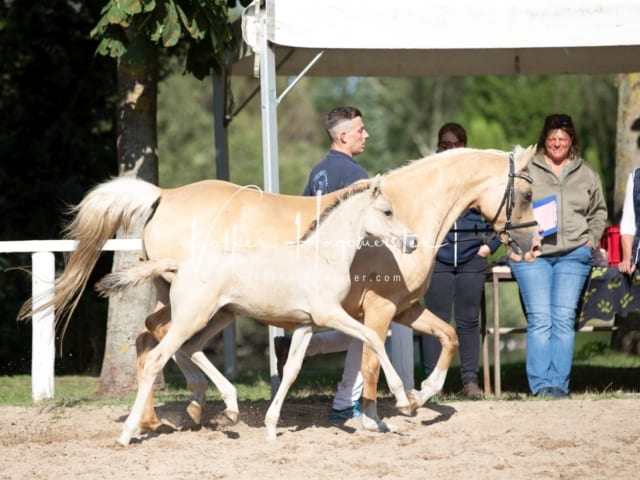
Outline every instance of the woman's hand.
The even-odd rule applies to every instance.
[[[491,251],[489,246],[486,244],[482,244],[484,245],[481,245],[476,254],[477,255],[481,257],[486,258],[490,255]]]
[[[635,263],[631,262],[631,261],[630,257],[629,259],[624,259],[618,264],[618,268],[621,273],[630,275],[634,273],[636,267]]]

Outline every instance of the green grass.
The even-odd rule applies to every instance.
[[[571,380],[571,389],[573,397],[584,395],[606,398],[640,395],[640,356],[623,354],[609,349],[605,343],[597,341],[577,344]],[[288,400],[318,399],[331,400],[342,372],[342,364],[339,356],[327,361],[320,361],[322,357],[307,360],[299,377],[289,392]],[[102,397],[97,394],[98,378],[86,376],[57,376],[55,380],[55,399],[41,402],[45,404],[68,406],[97,405],[130,405],[135,397],[134,393],[116,397]],[[248,369],[243,371],[233,383],[237,387],[239,402],[250,402],[270,399],[271,385],[267,370]],[[528,393],[524,359],[504,361],[501,367],[501,379],[503,399],[510,400],[526,398]],[[31,376],[0,376],[0,405],[32,405],[31,394]],[[165,369],[165,388],[157,393],[157,402],[184,402],[190,397],[182,377],[175,367]],[[455,399],[461,388],[458,365],[454,364],[450,369],[441,399]],[[390,396],[382,373],[378,392],[381,397]],[[221,400],[217,390],[210,385],[207,394],[212,401]],[[416,367],[416,383],[421,382],[420,369]]]

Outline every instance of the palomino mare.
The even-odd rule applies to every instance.
[[[343,304],[348,313],[376,331],[380,338],[385,338],[392,320],[409,326],[418,332],[436,336],[442,344],[442,352],[433,373],[421,383],[418,399],[420,405],[441,389],[457,345],[455,329],[422,307],[419,302],[429,283],[437,249],[457,217],[469,206],[477,207],[507,242],[531,256],[539,254],[539,238],[536,226],[517,228],[534,221],[530,182],[522,178],[534,153],[534,146],[524,150],[516,146],[514,152],[460,148],[422,158],[385,174],[385,194],[392,200],[397,215],[420,239],[418,250],[408,257],[385,247],[367,247],[359,250],[352,265],[352,287]],[[75,217],[68,227],[66,237],[77,240],[79,244],[69,257],[65,270],[57,281],[53,300],[40,308],[54,307],[66,326],[100,254],[101,246],[136,215],[147,219],[143,234],[145,256],[150,259],[171,258],[182,261],[195,253],[230,243],[247,248],[257,244],[278,245],[299,238],[299,225],[306,225],[316,217],[319,208],[324,208],[341,195],[341,190],[318,198],[269,194],[225,182],[210,180],[171,189],[163,189],[141,180],[123,177],[97,186],[74,209]],[[372,430],[387,428],[378,418],[376,402],[379,367],[376,356],[364,348],[362,367],[364,381],[362,425]],[[140,335],[137,342],[140,364],[155,335],[160,339],[170,320],[168,281],[156,281],[158,308],[147,320],[148,331]],[[197,421],[206,388],[206,377],[179,352],[175,357],[195,395],[188,408],[189,412]],[[228,410],[237,411],[235,391],[223,376],[218,385]],[[154,413],[151,394],[140,427],[153,429],[162,424]],[[31,304],[27,301],[19,315],[22,319],[31,315]],[[218,315],[230,322],[232,315],[221,311]]]
[[[296,329],[290,361],[295,367],[285,369],[282,382],[266,415],[267,439],[276,439],[276,427],[285,396],[300,370],[306,349],[312,333],[312,326],[337,329],[362,341],[377,354],[399,408],[410,411],[409,403],[400,378],[393,368],[385,350],[384,344],[375,332],[350,316],[340,305],[351,288],[350,266],[358,248],[366,236],[387,240],[407,254],[416,250],[417,240],[394,216],[391,203],[381,191],[381,179],[378,175],[365,189],[349,191],[324,211],[297,245],[226,252],[222,250],[201,252],[179,263],[169,259],[149,261],[128,270],[108,274],[96,287],[103,294],[114,293],[127,287],[169,272],[175,273],[170,292],[172,322],[164,338],[149,353],[140,379],[137,397],[119,441],[126,446],[140,423],[142,411],[155,379],[171,356],[184,344],[183,348],[197,364],[204,355],[200,347],[207,342],[186,342],[204,329],[219,309],[226,308],[235,314],[248,316],[267,323],[285,324]]]

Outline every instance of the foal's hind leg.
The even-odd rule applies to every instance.
[[[183,342],[185,338],[181,338],[170,331],[169,333],[158,345],[148,352],[144,367],[139,378],[137,395],[131,411],[123,426],[122,432],[118,441],[121,445],[125,446],[129,444],[131,438],[139,427],[142,413],[156,377],[162,370],[171,356]]]
[[[137,431],[147,399],[152,390],[153,383],[168,361],[183,344],[205,327],[212,312],[206,309],[206,305],[197,305],[194,298],[188,295],[184,288],[176,295],[183,300],[184,306],[178,311],[175,304],[172,308],[173,322],[165,337],[148,353],[144,367],[140,376],[137,395],[131,411],[123,427],[119,441],[120,445],[128,445],[133,434]]]
[[[157,345],[160,340],[164,337],[171,324],[171,317],[170,306],[166,305],[147,317],[145,322],[146,330],[137,337],[136,344],[138,379],[143,369],[148,352]],[[188,411],[195,424],[200,424],[201,411],[204,404],[207,379],[192,361],[178,351],[173,357],[182,372],[187,382],[187,387],[192,393]],[[143,411],[140,423],[140,429],[154,431],[164,424],[157,416],[154,406],[154,394],[153,389],[149,395]]]

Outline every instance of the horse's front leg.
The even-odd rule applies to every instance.
[[[379,418],[377,410],[377,393],[380,371],[380,363],[378,357],[372,349],[364,347],[361,368],[363,379],[363,389],[362,410],[363,414],[361,418],[362,427],[366,430],[373,431],[386,431],[395,430],[394,426],[384,422]],[[396,305],[381,297],[376,297],[375,299],[369,298],[364,311],[364,324],[375,332],[381,341],[385,342],[390,326],[392,317],[396,311]]]
[[[442,347],[440,356],[432,373],[422,382],[420,391],[413,391],[410,396],[416,407],[424,405],[428,399],[440,392],[444,385],[448,371],[455,353],[458,347],[458,338],[455,329],[450,325],[426,309],[420,304],[415,302],[412,307],[396,317],[394,321],[408,326],[419,332],[435,336],[440,342]]]
[[[266,440],[274,440],[276,437],[276,427],[280,417],[281,408],[287,393],[300,372],[306,351],[312,335],[312,325],[305,325],[295,329],[292,336],[290,348],[287,360],[284,366],[282,380],[265,416],[265,423],[267,431]]]
[[[314,319],[318,319],[316,323],[320,326],[324,326],[338,330],[364,342],[364,345],[372,349],[378,358],[386,377],[388,386],[396,399],[396,407],[401,412],[408,415],[412,413],[412,409],[401,379],[395,370],[385,350],[384,343],[375,331],[359,322],[352,317],[342,309],[330,309],[327,305],[324,315],[314,315]]]

